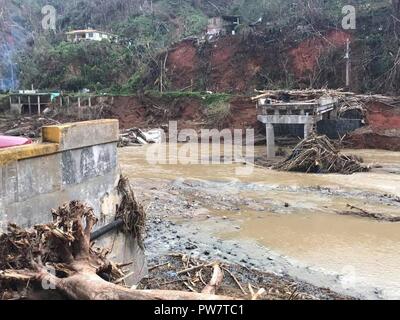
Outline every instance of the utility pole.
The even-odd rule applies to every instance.
[[[14,74],[13,65],[12,63],[10,64],[11,68],[11,89],[13,90],[15,89],[14,80]]]
[[[351,67],[350,50],[350,41],[351,40],[347,39],[346,46],[346,53],[345,57],[346,61],[346,88],[350,88],[350,71]]]

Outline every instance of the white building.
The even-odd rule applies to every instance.
[[[96,30],[92,29],[86,29],[84,30],[77,30],[71,31],[66,33],[67,37],[67,41],[73,42],[86,41],[84,40],[93,41],[97,41],[106,40],[113,41],[117,42],[118,40],[117,36],[110,33]]]

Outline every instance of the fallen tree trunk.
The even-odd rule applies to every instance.
[[[343,215],[349,215],[362,217],[369,218],[380,221],[393,222],[400,222],[400,216],[394,216],[386,214],[374,212],[370,212],[364,209],[360,208],[347,204],[348,205],[346,206],[352,210],[357,210],[355,211],[337,211],[338,214]]]
[[[197,300],[232,299],[229,297],[205,293],[197,293],[162,290],[134,290],[112,283],[124,275],[121,269],[115,264],[106,258],[107,252],[99,248],[94,248],[90,240],[91,231],[97,220],[91,208],[79,202],[73,201],[53,212],[53,222],[45,225],[36,225],[32,230],[26,230],[14,225],[9,225],[7,233],[0,236],[0,287],[8,289],[30,287],[40,291],[52,289],[70,299],[91,300],[177,300],[185,299]]]

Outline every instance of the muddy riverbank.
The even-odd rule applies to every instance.
[[[350,151],[361,155],[368,164],[380,164],[370,172],[347,176],[335,175],[307,175],[272,171],[255,167],[248,176],[238,176],[235,169],[242,164],[202,165],[150,165],[146,159],[146,147],[120,149],[119,154],[123,172],[129,177],[138,197],[147,207],[149,215],[146,249],[150,260],[172,252],[184,252],[205,260],[218,258],[222,261],[234,263],[287,277],[358,298],[400,298],[400,276],[397,271],[400,260],[400,224],[355,216],[346,216],[337,214],[348,209],[348,205],[393,217],[400,216],[400,153],[370,150]],[[257,148],[256,152],[263,153],[263,148]]]

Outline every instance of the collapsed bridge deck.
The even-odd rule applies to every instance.
[[[280,125],[304,125],[304,138],[307,138],[312,132],[316,131],[317,123],[322,120],[333,120],[338,119],[341,105],[341,95],[325,90],[312,90],[298,91],[267,91],[251,99],[257,101],[257,120],[266,125],[267,155],[270,158],[275,157],[275,126]]]

